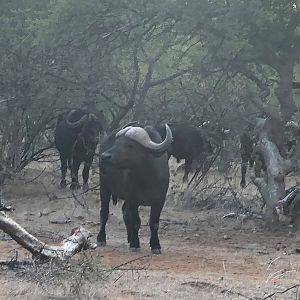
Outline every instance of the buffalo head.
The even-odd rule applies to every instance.
[[[66,124],[71,128],[79,132],[83,135],[86,142],[90,144],[98,144],[98,132],[107,132],[108,128],[107,123],[104,116],[102,111],[96,113],[86,112],[82,114],[82,111],[76,110],[75,109],[70,111],[67,115],[65,119]]]
[[[101,164],[111,164],[119,168],[132,168],[139,167],[147,163],[147,157],[149,157],[149,153],[155,156],[159,156],[163,154],[170,147],[172,140],[172,133],[168,125],[166,123],[166,136],[163,142],[157,133],[157,136],[160,142],[156,142],[151,139],[147,131],[140,127],[133,127],[131,126],[124,128],[116,133],[114,142],[111,148],[102,153],[101,158]],[[156,131],[151,127],[153,131]]]

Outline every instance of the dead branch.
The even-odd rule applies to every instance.
[[[83,249],[91,248],[93,247],[88,239],[92,236],[90,232],[82,227],[79,227],[72,230],[71,236],[63,240],[60,244],[56,245],[50,245],[41,241],[32,235],[17,223],[6,215],[6,214],[0,211],[0,227],[3,231],[9,235],[19,244],[30,252],[32,253],[33,257],[42,260],[56,259],[61,260],[66,260],[68,259]]]
[[[6,206],[0,202],[0,211],[9,211],[11,212],[15,209],[11,206]]]
[[[141,256],[137,258],[127,261],[116,266],[106,271],[108,272],[108,273],[107,277],[111,275],[114,271],[137,271],[144,270],[147,268],[135,267],[129,267],[125,268],[125,266],[131,265],[133,263],[139,262],[143,260],[144,259],[151,257],[150,255],[144,255],[146,256]]]
[[[291,290],[292,289],[299,287],[300,287],[300,284],[295,284],[297,285],[294,285],[282,291],[278,292],[274,292],[260,299],[263,300],[269,299],[271,298],[275,295],[277,294],[281,294],[281,295]]]

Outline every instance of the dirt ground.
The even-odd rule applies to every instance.
[[[300,233],[289,227],[279,231],[269,232],[264,229],[259,214],[250,215],[237,209],[241,205],[260,211],[255,189],[250,185],[243,191],[238,188],[239,179],[237,173],[219,181],[217,173],[212,172],[209,177],[198,186],[198,192],[185,189],[181,182],[182,174],[177,174],[173,168],[168,198],[161,217],[159,234],[163,252],[161,256],[150,255],[149,242],[150,234],[148,226],[149,209],[142,207],[140,211],[142,222],[140,234],[142,248],[140,252],[130,252],[126,240],[126,235],[121,213],[121,203],[111,209],[107,229],[108,239],[106,247],[78,254],[71,260],[78,263],[77,270],[69,274],[55,275],[51,265],[41,276],[38,265],[33,271],[20,268],[11,269],[3,266],[0,269],[1,299],[170,299],[300,299],[300,254],[295,253],[300,246]],[[92,238],[95,242],[99,227],[99,194],[97,190],[92,190],[82,196],[79,190],[75,199],[69,190],[58,189],[59,178],[58,165],[36,165],[32,164],[15,181],[6,183],[5,192],[5,200],[16,208],[10,216],[43,241],[57,242],[68,236],[72,228],[82,225],[94,234]],[[19,262],[31,259],[29,254],[5,234],[0,233],[0,261],[8,261],[17,257]],[[230,212],[238,212],[232,218],[222,218]],[[97,185],[97,174],[92,179],[91,186]],[[86,202],[88,209],[81,207]],[[84,263],[88,259],[89,265]]]

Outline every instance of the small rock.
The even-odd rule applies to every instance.
[[[24,214],[26,216],[33,216],[34,214],[34,213],[27,211],[25,211]]]
[[[50,220],[50,223],[55,224],[63,224],[70,223],[71,221],[69,217],[68,217],[64,214],[58,214],[58,215],[54,217],[54,218]]]
[[[86,210],[80,207],[77,207],[72,216],[80,220],[84,220],[86,215]]]

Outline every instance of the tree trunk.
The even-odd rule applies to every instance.
[[[266,167],[266,173],[264,178],[253,178],[253,181],[259,190],[266,203],[266,220],[269,225],[276,223],[278,219],[275,213],[275,208],[279,200],[283,199],[285,196],[285,184],[284,179],[286,172],[286,163],[285,159],[281,155],[279,149],[272,139],[274,122],[268,119],[257,129],[258,140],[256,150],[263,155]]]
[[[293,216],[290,219],[294,221],[299,209],[299,197],[290,198],[286,196],[287,192],[285,189],[285,183],[284,179],[287,174],[294,170],[299,169],[300,157],[300,142],[299,140],[293,152],[292,157],[286,158],[286,153],[280,152],[279,148],[275,143],[273,139],[276,131],[276,125],[274,124],[274,120],[266,119],[263,124],[256,128],[256,132],[258,139],[256,150],[263,156],[266,167],[266,173],[264,178],[252,178],[254,183],[259,190],[266,203],[266,220],[268,225],[273,225],[279,221],[284,224],[286,224],[286,217]]]
[[[291,118],[297,109],[293,97],[293,80],[294,56],[284,57],[279,57],[274,55],[278,60],[270,60],[269,65],[273,67],[278,73],[280,78],[278,85],[275,91],[276,96],[280,106],[280,114],[271,116],[258,128],[256,128],[256,133],[258,140],[257,149],[263,156],[266,168],[266,176],[263,178],[253,178],[253,181],[259,190],[266,203],[266,220],[268,224],[275,224],[278,220],[278,216],[276,213],[276,208],[279,202],[286,197],[285,183],[284,180],[286,175],[296,166],[296,162],[299,163],[299,157],[298,153],[294,153],[294,157],[290,159],[286,159],[286,147],[284,144],[284,137],[285,125]]]
[[[293,98],[293,94],[292,90],[293,86],[293,75],[294,61],[290,61],[286,60],[281,65],[278,70],[280,78],[279,84],[275,91],[277,99],[278,99],[280,105],[280,109],[282,116],[282,120],[284,124],[291,119],[292,115],[296,112],[297,108],[294,102]]]

